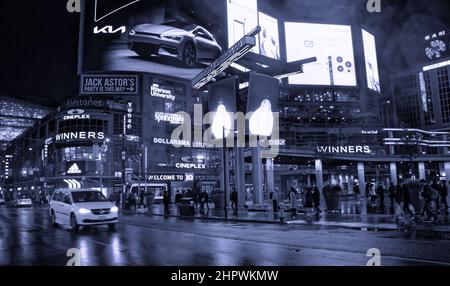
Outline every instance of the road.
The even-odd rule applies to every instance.
[[[408,237],[396,231],[386,232],[369,232],[329,227],[286,225],[194,220],[172,218],[137,216],[122,216],[120,223],[115,231],[110,231],[105,227],[83,229],[76,233],[62,227],[52,228],[45,208],[15,209],[0,205],[0,265],[53,266],[64,266],[69,259],[66,255],[69,248],[76,248],[81,251],[81,266],[114,266],[119,265],[142,266],[312,266],[365,266],[370,258],[366,256],[368,249],[377,248],[381,251],[381,264],[388,266],[395,265],[406,266],[421,265],[450,266],[450,240],[441,238],[419,237]]]

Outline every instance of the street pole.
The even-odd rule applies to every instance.
[[[225,147],[226,143],[225,136],[225,125],[223,128],[223,164],[224,188],[224,209],[225,219],[228,219],[228,215],[227,196],[227,176],[226,171],[227,173],[226,163],[227,165],[226,158],[226,151]]]
[[[122,144],[122,193],[121,197],[122,203],[121,201],[122,209],[126,208],[125,207],[126,193],[126,146],[126,115],[124,115],[123,120],[124,120],[123,125]]]
[[[145,144],[144,151],[144,174],[145,178],[144,180],[145,188],[144,186],[145,190],[146,195],[147,193],[147,179],[148,165],[147,167],[148,163],[148,152],[147,147]]]

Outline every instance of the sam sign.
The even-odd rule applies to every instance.
[[[81,75],[81,94],[86,95],[137,95],[139,90],[138,83],[138,75]]]

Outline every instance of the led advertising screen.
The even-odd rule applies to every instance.
[[[367,77],[367,82],[368,88],[372,90],[377,92],[381,92],[379,72],[378,67],[377,54],[375,37],[364,29],[362,31],[364,51],[365,57],[365,61]]]
[[[278,20],[263,13],[259,12],[259,24],[261,27],[261,32],[259,38],[260,43],[259,46],[260,54],[264,56],[275,59],[280,60],[280,52],[279,37],[278,24]]]
[[[450,29],[444,29],[425,35],[424,39],[426,44],[424,52],[427,59],[432,60],[438,60],[449,55],[450,55]]]
[[[252,31],[256,27],[258,26],[258,15],[257,0],[226,0],[227,4],[227,12],[228,34],[228,47],[232,47],[236,43],[245,35]],[[252,51],[259,54],[259,47],[255,47]]]
[[[160,0],[110,0],[106,1],[84,0],[83,2],[80,49],[82,57],[79,68],[80,73],[96,71],[145,72],[166,75],[191,80],[221,55],[226,48],[227,34],[224,26],[226,22],[225,9],[225,2],[194,0],[189,1],[183,0],[164,1]]]
[[[356,86],[356,79],[354,53],[353,47],[351,26],[320,24],[286,22],[285,27],[287,54],[287,61],[291,62],[311,57],[317,57],[317,62],[305,65],[303,74],[294,75],[289,77],[289,84],[306,85],[335,86]]]

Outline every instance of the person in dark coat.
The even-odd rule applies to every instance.
[[[165,215],[169,215],[170,213],[170,208],[169,210],[170,204],[170,198],[169,193],[166,189],[163,194],[164,213]]]
[[[379,198],[380,208],[382,210],[384,210],[384,186],[380,183],[377,188],[377,194]]]
[[[442,201],[443,206],[444,204],[446,214],[448,215],[449,213],[448,208],[449,210],[448,201],[448,189],[444,181],[440,189],[440,197]],[[448,181],[449,185],[450,185],[450,180],[449,183]]]
[[[396,189],[396,188],[393,183],[390,183],[389,190],[388,188],[389,194],[389,196],[391,205],[391,209],[392,211],[395,210],[395,201],[396,193],[395,195]]]
[[[411,210],[411,206],[410,208],[411,202],[411,197],[409,188],[406,184],[402,186],[403,192],[403,208],[405,215],[415,216]]]
[[[320,192],[316,185],[315,187],[314,185],[312,196],[313,196],[313,199],[314,207],[316,211],[316,215],[320,215],[321,212],[320,207]]]
[[[238,194],[236,190],[234,188],[230,196],[231,201],[231,205],[234,211],[234,214],[237,215],[238,211]]]
[[[205,204],[206,205],[208,210],[210,209],[209,206],[208,202],[209,200],[209,196],[205,189],[204,189],[200,195],[200,208],[201,212],[203,212],[205,208]]]
[[[308,187],[306,188],[305,197],[305,202],[304,207],[306,208],[306,212],[309,213],[309,210],[313,208],[313,197],[312,188]]]

